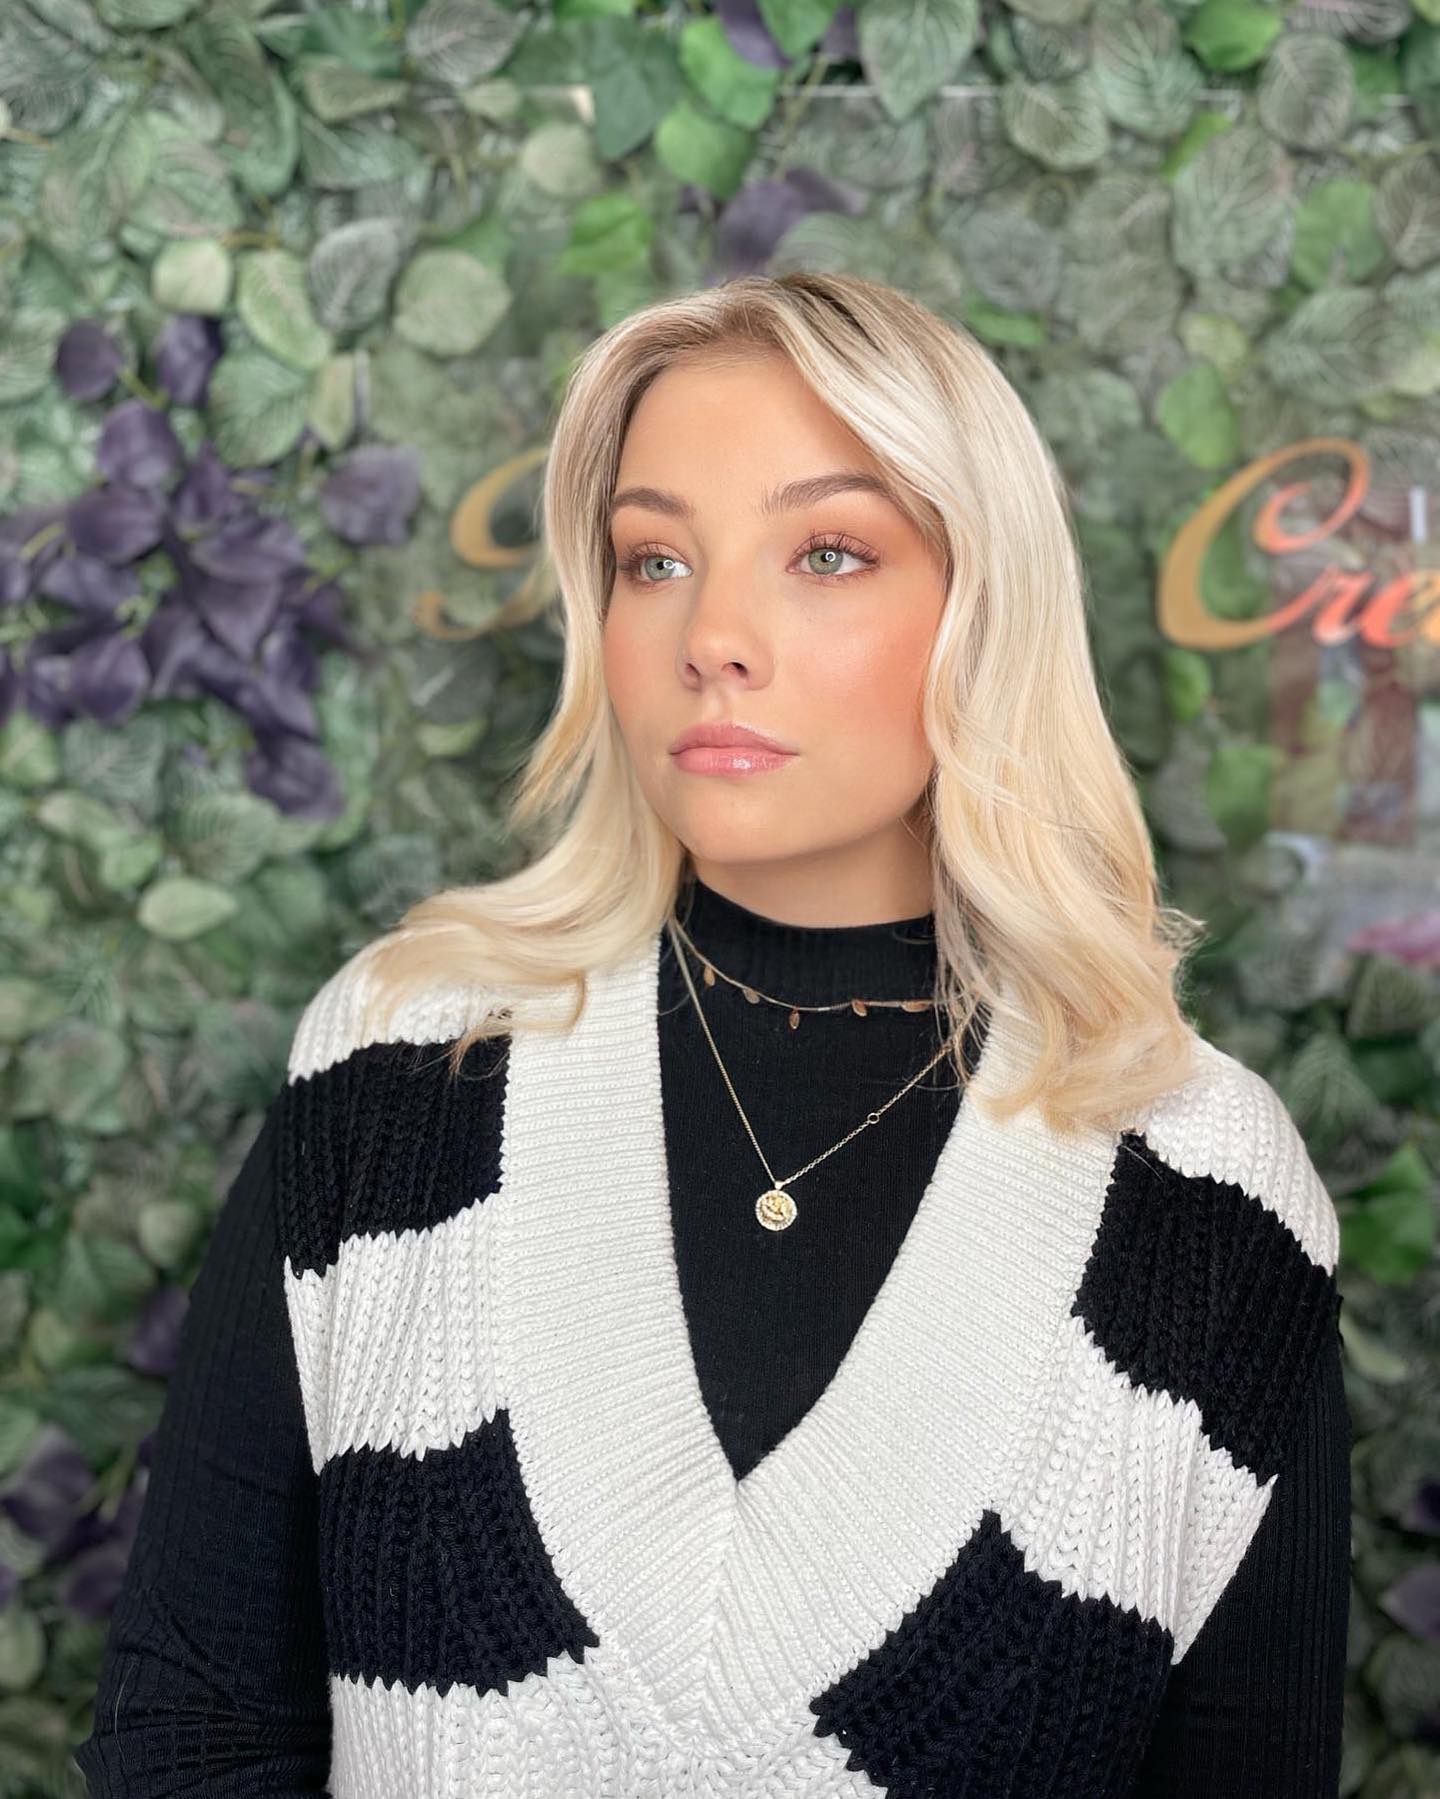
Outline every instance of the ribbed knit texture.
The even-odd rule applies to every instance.
[[[796,1222],[772,1233],[753,1214],[769,1176],[735,1112],[665,935],[599,979],[571,1038],[523,1032],[476,1046],[457,1086],[444,1080],[443,1046],[486,995],[460,985],[403,1014],[389,1043],[359,1038],[364,951],[328,980],[299,1023],[286,1080],[222,1208],[193,1296],[81,1763],[92,1793],[600,1796],[862,1794],[1322,1799],[1337,1792],[1348,1590],[1350,1437],[1336,1327],[1338,1222],[1288,1115],[1264,1080],[1202,1043],[1202,1076],[1123,1132],[1060,1140],[1028,1118],[998,1128],[943,1062],[869,1128],[793,1183]],[[786,1015],[691,965],[705,1013],[771,1168],[785,1178],[886,1102],[939,1046],[933,1011]],[[790,1002],[928,995],[935,965],[930,917],[841,929],[781,925],[696,882],[680,909],[697,947],[727,973]],[[1023,1023],[981,1017],[966,1054],[981,1086],[1025,1054]]]

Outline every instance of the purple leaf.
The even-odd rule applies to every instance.
[[[366,652],[341,615],[341,609],[347,605],[347,597],[337,581],[327,580],[307,590],[299,583],[294,590],[295,616],[297,623],[315,632],[327,641],[362,657]],[[287,583],[287,598],[291,591]]]
[[[123,602],[139,594],[141,584],[133,569],[115,567],[93,556],[75,553],[61,556],[43,572],[37,584],[39,592],[68,604],[77,610],[103,617],[111,617]]]
[[[81,1505],[93,1483],[93,1473],[72,1437],[57,1425],[43,1425],[23,1463],[0,1497],[0,1507],[18,1529],[53,1553],[70,1537]]]
[[[102,397],[112,389],[125,360],[124,353],[98,321],[82,320],[71,325],[60,339],[55,358],[55,369],[66,397],[74,401],[93,401]]]
[[[56,1588],[58,1600],[73,1617],[101,1624],[111,1617],[123,1585],[130,1552],[127,1545],[113,1538],[104,1544],[87,1549],[71,1560]]]
[[[214,524],[234,511],[240,503],[229,472],[208,440],[201,447],[171,497],[171,519],[182,532],[190,533],[197,528]]]
[[[265,517],[250,508],[222,522],[217,529],[196,541],[190,550],[194,563],[207,573],[228,581],[244,583],[267,580],[305,566],[305,548],[293,526],[281,517]]]
[[[854,6],[849,4],[838,7],[818,45],[819,54],[833,62],[860,62],[857,21]]]
[[[0,546],[19,555],[30,569],[32,582],[35,575],[66,551],[62,533],[50,531],[50,527],[65,520],[68,502],[61,501],[44,505],[24,507],[0,520]],[[38,541],[39,548],[30,549]]]
[[[130,1366],[143,1374],[167,1380],[173,1373],[177,1362],[182,1327],[189,1307],[189,1293],[184,1287],[169,1285],[158,1289],[146,1303],[128,1344],[126,1359]]]
[[[353,544],[403,545],[408,539],[408,521],[420,498],[418,454],[412,449],[374,445],[358,449],[326,482],[319,496],[320,511],[336,535]]]
[[[335,770],[315,745],[296,737],[265,738],[245,759],[246,778],[251,790],[273,802],[287,816],[328,821],[343,814],[345,803]]]
[[[128,400],[115,407],[105,420],[97,449],[97,465],[107,479],[135,488],[149,489],[165,485],[183,463],[183,449],[166,414],[137,399]]]
[[[757,181],[742,188],[722,210],[715,229],[715,258],[722,274],[740,273],[765,267],[783,237],[797,221],[816,210],[855,211],[843,192],[821,176],[805,169],[793,169],[780,179]]]
[[[756,66],[770,70],[780,70],[789,66],[791,59],[780,47],[766,25],[755,0],[719,0],[715,10],[730,45],[739,55]]]
[[[81,645],[70,658],[70,681],[75,703],[80,711],[106,725],[117,726],[133,714],[148,690],[150,671],[138,638],[120,628]]]
[[[1440,1535],[1440,1478],[1425,1477],[1420,1480],[1410,1501],[1398,1521],[1404,1529],[1434,1535]]]
[[[28,597],[31,585],[31,574],[30,565],[18,548],[0,542],[0,606],[15,606]]]
[[[216,643],[193,608],[177,589],[170,589],[152,613],[140,632],[140,642],[151,668],[151,693],[155,698],[194,697],[201,691],[194,672]]]
[[[157,380],[175,403],[198,407],[204,401],[210,376],[224,346],[219,327],[215,321],[189,314],[177,314],[168,320],[150,349]]]
[[[68,508],[67,525],[71,540],[77,549],[115,565],[130,562],[149,551],[160,541],[164,524],[164,511],[157,497],[122,486],[99,488],[73,501]]]
[[[1440,1562],[1430,1560],[1410,1567],[1386,1588],[1379,1597],[1380,1608],[1415,1637],[1425,1642],[1440,1643]]]
[[[237,656],[247,661],[253,657],[261,640],[272,625],[279,606],[280,588],[277,581],[230,582],[198,573],[184,582],[184,591],[211,633]]]

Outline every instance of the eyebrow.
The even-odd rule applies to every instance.
[[[892,487],[878,476],[859,470],[841,470],[787,483],[762,495],[758,513],[764,518],[817,503],[836,494],[855,491],[872,493],[898,505]],[[624,505],[640,506],[693,523],[695,512],[693,505],[682,497],[662,489],[646,486],[632,486],[616,492],[609,503],[611,516]]]

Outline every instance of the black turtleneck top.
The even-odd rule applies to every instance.
[[[659,1034],[674,1246],[694,1361],[706,1407],[737,1478],[742,1478],[815,1403],[844,1357],[906,1234],[962,1099],[952,1063],[944,1058],[880,1116],[804,1174],[795,1175],[896,1095],[941,1046],[936,1010],[851,1009],[850,999],[930,999],[936,969],[932,914],[862,926],[799,927],[753,912],[694,878],[682,888],[676,913],[695,946],[723,974],[785,1004],[756,1000],[688,961],[703,1012],[770,1171],[790,1190],[798,1214],[785,1230],[764,1229],[753,1207],[772,1182],[717,1065],[666,931],[661,945]],[[316,1493],[283,1288],[283,1262],[274,1221],[273,1106],[226,1196],[194,1287],[160,1426],[141,1449],[150,1462],[133,1578],[145,1586],[143,1645],[121,1663],[108,1653],[95,1700],[96,1720],[118,1714],[116,1683],[131,1681],[127,1716],[149,1720],[89,1736],[76,1753],[91,1793],[324,1793],[330,1756],[321,1594],[314,1549]],[[1168,1684],[1134,1799],[1324,1799],[1337,1793],[1348,1612],[1350,1426],[1336,1334],[1321,1359],[1289,1461],[1243,1562]],[[208,1670],[216,1705],[204,1721],[202,1763],[177,1769],[170,1707],[193,1706]],[[245,1710],[226,1702],[226,1669],[249,1669]],[[971,1067],[987,1021],[982,1009],[965,1047]],[[792,1028],[789,1008],[840,1003],[840,1010],[803,1013]]]

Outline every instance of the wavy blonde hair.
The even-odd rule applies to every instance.
[[[935,760],[924,798],[937,942],[936,1002],[950,1027],[956,1079],[967,1082],[963,1034],[981,1004],[1009,1018],[1035,1050],[1020,1081],[988,1102],[1002,1120],[1034,1102],[1051,1128],[1113,1128],[1193,1074],[1193,1032],[1177,1000],[1177,968],[1204,926],[1159,902],[1152,846],[1132,778],[1104,715],[1088,644],[1083,579],[1062,479],[1022,400],[974,337],[892,286],[840,273],[791,272],[775,277],[752,273],[645,306],[605,331],[578,357],[559,410],[544,475],[541,549],[562,599],[565,655],[557,706],[529,756],[510,807],[509,826],[521,842],[536,834],[538,854],[516,873],[426,896],[366,950],[368,1019],[377,1021],[426,987],[472,983],[505,1001],[469,1022],[448,1048],[452,1073],[475,1041],[517,1028],[557,1028],[553,1004],[527,1020],[523,996],[574,984],[574,1005],[557,1026],[568,1030],[584,1007],[588,972],[627,956],[665,925],[693,868],[688,851],[642,796],[609,703],[602,662],[602,627],[615,571],[607,514],[628,422],[648,383],[680,357],[712,359],[781,352],[866,445],[899,490],[908,513],[945,561],[947,595],[926,675],[922,720]]]

